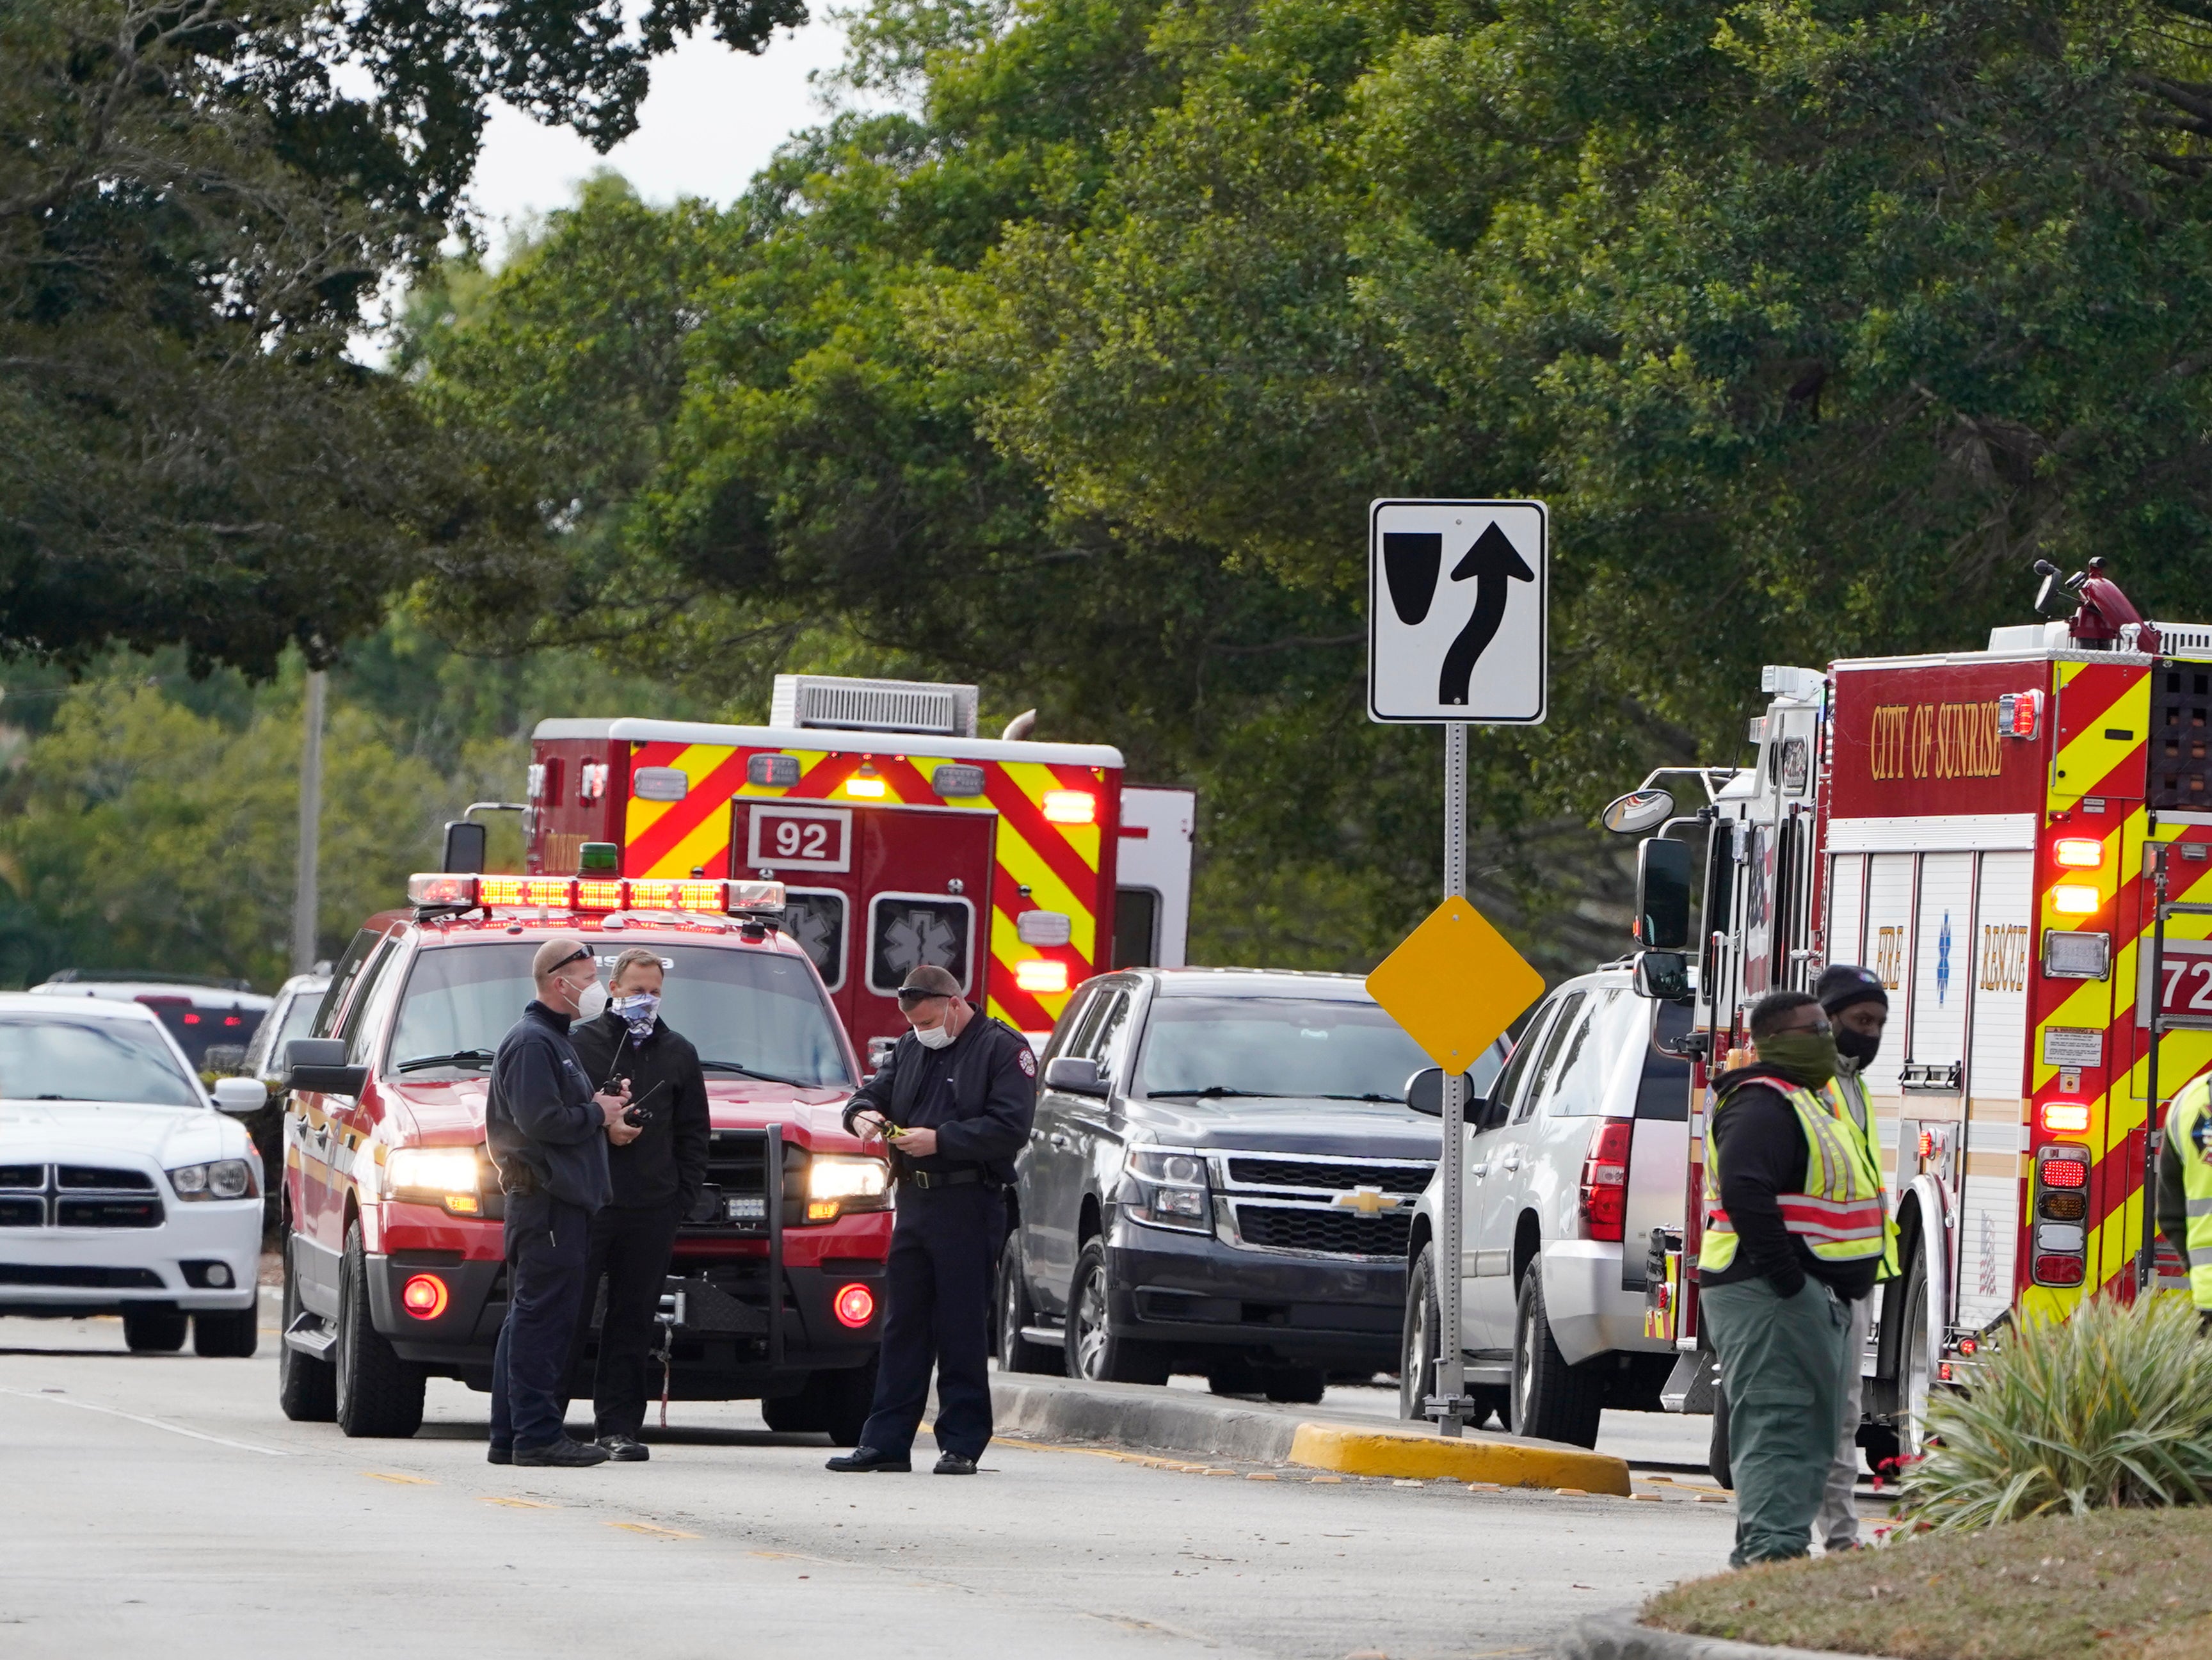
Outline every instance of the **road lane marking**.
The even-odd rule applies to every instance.
[[[368,1478],[397,1484],[415,1485],[426,1487],[438,1485],[434,1481],[413,1475],[398,1473],[367,1470],[359,1473]]]
[[[611,1520],[603,1523],[608,1527],[647,1535],[676,1539],[695,1540],[702,1536],[696,1534],[640,1523]]]
[[[300,1456],[295,1450],[269,1448],[188,1428],[176,1424],[70,1397],[0,1386],[0,1394],[113,1416],[167,1432],[229,1448],[272,1456]]]
[[[514,1508],[549,1510],[560,1507],[552,1504],[502,1496],[479,1495],[479,1502]]]

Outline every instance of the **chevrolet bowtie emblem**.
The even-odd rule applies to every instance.
[[[1356,1209],[1364,1216],[1373,1217],[1382,1213],[1397,1209],[1401,1202],[1400,1196],[1384,1194],[1378,1187],[1361,1186],[1339,1195],[1331,1201],[1334,1207]]]

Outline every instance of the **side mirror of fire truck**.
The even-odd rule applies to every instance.
[[[1677,951],[1690,944],[1691,848],[1685,842],[1649,837],[1639,845],[1636,887],[1634,937],[1645,950]]]
[[[1674,814],[1675,803],[1671,793],[1662,788],[1650,787],[1632,792],[1612,801],[1601,813],[1601,824],[1607,830],[1617,834],[1641,834],[1665,822]]]
[[[299,1038],[289,1041],[286,1046],[287,1074],[284,1086],[289,1090],[351,1098],[358,1096],[367,1082],[368,1067],[345,1065],[343,1041],[337,1039]]]
[[[1669,1003],[1688,1002],[1692,995],[1688,958],[1684,952],[1674,951],[1647,951],[1637,954],[1632,969],[1633,989],[1638,996]]]

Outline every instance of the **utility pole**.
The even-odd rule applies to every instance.
[[[298,974],[311,972],[316,961],[319,821],[323,763],[322,747],[326,680],[325,671],[311,669],[307,677],[304,705],[304,727],[300,781],[298,844],[292,936],[292,972]]]

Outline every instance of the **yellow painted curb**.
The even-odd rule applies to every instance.
[[[1631,1492],[1628,1466],[1622,1459],[1565,1445],[1493,1439],[1475,1436],[1452,1438],[1419,1430],[1305,1421],[1297,1427],[1290,1457],[1295,1464],[1355,1475],[1495,1482],[1508,1487],[1581,1489],[1588,1493],[1627,1496]]]

